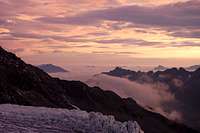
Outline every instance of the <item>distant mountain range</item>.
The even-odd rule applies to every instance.
[[[166,71],[164,70],[169,69],[167,67],[160,65],[156,67],[152,70],[155,71]]]
[[[163,71],[158,71],[154,72],[152,71],[146,72],[134,71],[125,69],[118,67],[115,68],[115,69],[108,72],[103,72],[103,74],[123,78],[125,78],[131,81],[137,82],[141,84],[147,83],[148,84],[155,84],[161,83],[167,87],[170,92],[174,95],[176,102],[170,103],[171,104],[166,104],[166,109],[173,109],[177,110],[181,112],[183,116],[184,122],[193,127],[199,130],[200,130],[200,101],[198,100],[200,96],[200,68],[194,71],[187,71],[186,69],[182,68],[176,69],[178,68],[173,68],[167,69]]]
[[[106,115],[112,115],[118,120],[122,122],[131,120],[133,121],[137,121],[143,130],[147,133],[198,133],[198,132],[181,124],[171,121],[167,119],[159,114],[151,112],[146,110],[136,103],[133,99],[129,98],[122,98],[113,92],[109,91],[104,91],[97,87],[90,87],[83,83],[79,81],[69,81],[61,80],[57,78],[53,78],[43,71],[38,68],[31,65],[27,64],[13,54],[8,52],[1,48],[0,49],[0,103],[3,104],[7,103],[12,104],[24,105],[29,106],[40,106],[57,108],[78,109],[88,111],[100,112]],[[117,68],[114,73],[122,70],[121,68]],[[191,77],[195,79],[196,74]],[[123,76],[123,72],[118,75]]]
[[[53,73],[64,72],[68,72],[68,71],[58,66],[51,64],[41,64],[43,65],[38,65],[37,67],[48,73]]]
[[[160,65],[156,67],[153,69],[154,72],[159,71],[164,71],[171,68],[167,67]],[[200,65],[195,65],[187,67],[183,68],[186,69],[188,71],[194,71],[200,68]]]
[[[194,71],[200,68],[200,65],[195,65],[185,68],[186,70],[190,71]]]

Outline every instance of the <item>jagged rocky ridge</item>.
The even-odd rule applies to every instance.
[[[180,124],[174,122],[167,119],[159,114],[148,111],[144,109],[140,106],[131,98],[123,99],[114,93],[110,91],[104,91],[97,87],[90,87],[83,83],[79,81],[69,81],[61,80],[57,78],[52,78],[46,73],[36,67],[27,64],[13,54],[6,51],[1,48],[0,49],[0,103],[2,104],[6,103],[23,105],[34,106],[41,106],[59,108],[64,108],[73,109],[78,108],[82,110],[89,111],[100,112],[106,115],[112,115],[118,120],[122,122],[132,120],[137,121],[143,130],[147,133],[197,133],[197,131]]]
[[[113,116],[105,116],[100,113],[93,113],[95,112],[88,113],[84,111],[76,110],[58,109],[39,107],[32,107],[15,105],[3,104],[4,105],[0,105],[0,132],[16,132],[16,131],[21,133],[34,132],[43,132],[48,133],[46,132],[63,133],[97,133],[95,132],[104,133],[139,133],[143,133],[143,132],[140,128],[140,126],[136,123],[138,122],[130,122],[132,121],[122,123],[118,121],[115,120]]]
[[[198,129],[200,132],[200,113],[199,115],[200,109],[200,103],[198,99],[199,99],[200,93],[200,68],[194,71],[188,71],[183,68],[175,68],[167,69],[163,71],[159,71],[155,72],[151,71],[147,72],[135,71],[125,69],[118,67],[114,68],[116,69],[106,72],[102,73],[104,74],[112,76],[124,78],[128,78],[130,81],[134,81],[142,84],[145,83],[152,84],[161,83],[168,87],[170,92],[174,95],[176,101],[174,103],[166,104],[167,108],[172,108],[177,110],[181,112],[183,116],[183,122],[186,123],[192,127]]]
[[[164,71],[171,68],[163,66],[161,65],[159,65],[152,70],[155,72],[160,71]],[[184,67],[185,70],[190,71],[195,71],[200,68],[200,65],[192,65],[194,66]]]
[[[194,65],[192,66],[186,67],[185,69],[189,71],[195,71],[200,68],[200,65]]]

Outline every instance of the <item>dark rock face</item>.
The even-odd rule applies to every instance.
[[[134,81],[141,83],[148,83],[153,84],[158,82],[166,85],[169,87],[169,91],[175,96],[175,99],[179,102],[173,103],[173,108],[174,108],[179,111],[183,114],[184,122],[193,127],[199,130],[200,130],[200,101],[198,100],[200,95],[200,68],[195,71],[189,72],[191,71],[187,71],[183,68],[173,68],[163,71],[151,72],[153,71],[147,72],[139,72],[128,70],[121,68],[115,68],[115,69],[109,72],[104,72],[104,74],[108,74],[106,75],[128,78],[129,80]]]
[[[66,107],[70,107],[68,104],[68,100],[62,95],[64,90],[62,89],[60,85],[58,85],[56,79],[51,78],[50,76],[41,70],[37,68],[30,65],[25,64],[21,59],[17,58],[14,54],[8,53],[2,49],[0,51],[0,103],[8,103],[17,104],[30,105],[37,106]]]
[[[50,64],[44,64],[37,66],[37,67],[44,71],[48,73],[53,73],[64,72],[68,72],[68,71],[58,66]]]
[[[32,106],[42,106],[60,108],[66,108],[70,109],[78,107],[82,110],[100,112],[107,115],[114,115],[116,119],[122,121],[133,120],[138,121],[142,128],[146,133],[197,133],[197,131],[190,129],[185,126],[171,121],[158,114],[148,111],[139,106],[132,98],[123,99],[114,93],[110,91],[104,91],[97,87],[92,88],[81,82],[77,81],[66,81],[51,77],[47,74],[41,70],[36,67],[24,63],[21,59],[17,57],[13,54],[7,52],[0,47],[0,103],[7,103],[23,105]]]

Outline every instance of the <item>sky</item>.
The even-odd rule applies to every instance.
[[[110,0],[36,0],[0,0],[0,46],[16,54],[28,62],[33,64],[50,63],[63,65],[70,64],[109,65],[137,65],[146,66],[150,65],[183,66],[200,64],[200,0]]]

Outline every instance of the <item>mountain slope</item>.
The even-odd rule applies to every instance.
[[[53,73],[64,72],[68,72],[68,71],[58,66],[50,64],[41,64],[43,65],[38,65],[37,67],[48,73]]]
[[[137,121],[144,131],[144,132],[151,133],[197,133],[197,132],[185,126],[171,121],[158,114],[148,111],[139,106],[132,98],[123,99],[114,93],[110,91],[104,91],[96,86],[92,88],[81,82],[77,81],[66,81],[51,77],[47,74],[41,70],[36,67],[27,64],[13,54],[5,51],[1,47],[0,49],[0,103],[6,103],[23,105],[34,106],[40,106],[60,108],[66,108],[71,109],[78,108],[82,110],[100,112],[106,115],[111,115],[115,116],[116,120],[123,121],[121,122],[130,120]]]

